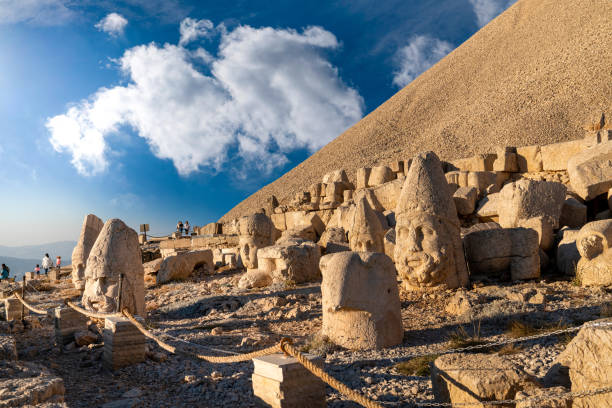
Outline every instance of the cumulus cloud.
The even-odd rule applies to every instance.
[[[64,23],[73,17],[73,13],[67,6],[68,0],[0,0],[0,24],[26,22],[43,25],[59,25]]]
[[[128,19],[117,13],[114,12],[110,13],[97,23],[95,26],[98,30],[105,32],[112,36],[118,36],[123,35],[125,27],[128,23]]]
[[[410,83],[423,72],[427,70],[455,48],[451,43],[424,35],[414,36],[410,41],[409,44],[399,49],[395,56],[397,68],[394,74],[393,83],[399,87],[403,87]]]
[[[180,24],[180,38],[179,45],[183,46],[201,37],[208,37],[214,34],[214,25],[212,21],[206,19],[196,20],[188,17],[182,20]]]
[[[109,137],[126,125],[147,141],[152,151],[158,158],[171,160],[181,176],[206,168],[220,170],[229,159],[234,167],[251,165],[264,172],[287,162],[286,153],[304,147],[314,152],[362,117],[363,101],[357,91],[344,84],[335,68],[324,56],[323,51],[339,48],[339,43],[333,34],[319,27],[312,27],[299,32],[289,29],[257,28],[241,26],[230,32],[222,31],[216,58],[203,49],[192,51],[180,46],[165,43],[162,47],[154,43],[129,48],[118,61],[119,67],[128,79],[127,85],[100,89],[93,95],[69,108],[66,113],[48,119],[46,126],[50,132],[50,141],[56,151],[71,153],[73,166],[82,174],[97,174],[108,167]],[[195,61],[207,64],[207,74],[198,70]]]
[[[483,27],[491,20],[504,11],[509,7],[517,1],[515,0],[469,0],[472,5],[474,12],[476,16],[479,27]]]

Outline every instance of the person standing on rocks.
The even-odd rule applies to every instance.
[[[10,268],[6,265],[3,263],[1,267],[0,276],[0,280],[8,279],[9,277]]]
[[[181,236],[183,232],[183,225],[182,221],[178,221],[177,226],[177,230],[180,234]]]
[[[52,267],[52,262],[50,258],[48,253],[47,252],[42,260],[42,267],[44,270],[46,275],[48,274],[48,270]]]
[[[61,267],[61,256],[57,256],[56,259],[56,269],[59,274]]]
[[[34,272],[37,274],[35,275],[40,275],[40,268],[39,264],[37,264],[34,270]]]
[[[184,227],[185,235],[189,235],[190,226],[188,221],[185,221]]]

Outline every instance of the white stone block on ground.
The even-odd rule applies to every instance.
[[[58,307],[54,309],[54,324],[56,343],[61,347],[73,341],[75,332],[87,329],[87,322],[88,318],[80,313],[69,307]]]
[[[105,319],[104,336],[104,346],[103,361],[105,366],[112,370],[139,363],[145,361],[145,337],[126,317],[110,317]]]

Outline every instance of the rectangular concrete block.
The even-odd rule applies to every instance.
[[[580,153],[588,147],[583,139],[565,142],[546,145],[541,147],[541,154],[543,165],[543,170],[548,171],[558,171],[567,170],[567,164],[569,159],[576,154]]]
[[[56,342],[60,347],[68,344],[74,340],[74,333],[82,330],[86,330],[88,318],[80,313],[69,307],[58,307],[54,309],[54,325]]]
[[[519,172],[539,172],[543,170],[543,166],[541,152],[539,145],[535,145],[531,146],[517,147],[517,160],[518,168]]]
[[[21,318],[22,305],[20,301],[14,297],[10,297],[5,299],[5,306],[6,320],[9,321],[16,320],[20,320]],[[28,315],[28,309],[24,308],[24,315]]]
[[[295,358],[286,356],[282,354],[273,354],[253,359],[254,367],[254,372],[252,376],[253,390],[260,406],[280,408],[298,408],[325,407],[325,385],[322,380],[312,374],[301,365]],[[317,365],[323,366],[323,358],[307,354],[306,357]]]
[[[105,319],[105,325],[103,334],[104,344],[103,362],[106,367],[113,370],[145,361],[145,337],[126,317],[110,317]],[[143,321],[138,316],[136,320]]]
[[[56,269],[52,269],[50,270],[49,270],[47,275],[50,282],[54,283],[55,282],[59,281],[59,273]]]

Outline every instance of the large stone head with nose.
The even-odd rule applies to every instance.
[[[396,243],[394,254],[397,269],[406,289],[413,290],[448,289],[467,285],[469,279],[463,253],[460,235],[460,225],[452,195],[443,172],[440,160],[432,151],[417,155],[413,160],[409,172],[403,185],[396,209]]]
[[[82,299],[83,306],[89,310],[106,313],[118,311],[119,290],[121,285],[121,308],[127,308],[131,313],[142,316],[145,312],[144,287],[144,272],[137,233],[119,219],[110,219],[104,225],[90,252],[85,269],[85,288]]]
[[[384,253],[384,244],[383,242],[385,231],[381,222],[377,214],[370,206],[364,196],[358,200],[352,226],[349,233],[349,244],[352,251],[363,252],[377,252]]]
[[[248,269],[255,269],[258,267],[257,256],[258,249],[266,247],[273,243],[273,238],[274,226],[269,218],[264,213],[256,213],[249,216],[243,217],[239,221],[239,240],[240,254],[243,265]]]

